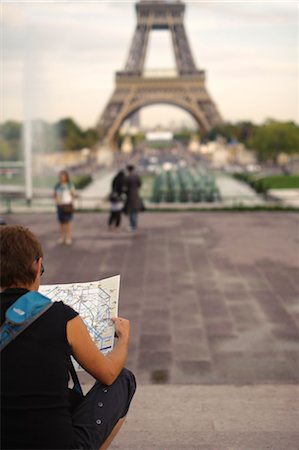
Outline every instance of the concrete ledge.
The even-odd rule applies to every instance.
[[[232,386],[201,386],[171,385],[167,386],[147,385],[141,385],[138,389],[129,414],[126,423],[110,448],[125,450],[171,450],[193,449],[211,450],[299,450],[299,387],[294,385]]]

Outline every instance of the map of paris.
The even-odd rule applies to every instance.
[[[105,354],[112,350],[114,343],[114,337],[115,329],[111,317],[118,317],[118,302],[119,296],[120,276],[118,275],[98,281],[91,282],[66,284],[48,285],[40,286],[40,292],[54,301],[62,301],[78,312],[85,323],[89,331],[92,338],[101,351]]]

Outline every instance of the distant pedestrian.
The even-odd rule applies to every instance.
[[[120,227],[121,223],[121,217],[124,205],[122,198],[117,192],[112,192],[109,197],[111,205],[110,210],[110,216],[108,221],[108,225],[110,230],[116,230]]]
[[[121,169],[113,179],[112,182],[112,192],[115,192],[119,194],[120,195],[122,195],[124,191],[125,181],[126,177],[125,176],[125,172],[122,170]]]
[[[124,204],[124,194],[125,178],[125,174],[123,170],[120,170],[117,174],[112,181],[111,193],[109,197],[110,203],[111,204],[110,211],[110,215],[108,221],[108,226],[110,230],[114,229],[115,230],[119,228],[121,224],[121,218],[123,210]]]
[[[74,208],[73,204],[75,196],[75,189],[74,185],[70,180],[69,173],[64,170],[59,173],[59,180],[54,189],[54,197],[56,202],[57,208],[57,217],[60,224],[60,237],[57,243],[62,244],[71,245],[72,241],[72,231],[71,224],[73,217]]]
[[[136,230],[138,226],[138,213],[143,210],[143,203],[141,198],[139,194],[139,190],[142,184],[141,178],[135,171],[135,167],[132,165],[128,165],[127,168],[128,174],[125,181],[126,194],[127,196],[124,209],[124,212],[128,215],[130,227],[132,231]]]

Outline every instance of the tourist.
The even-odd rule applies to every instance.
[[[116,192],[112,192],[109,197],[110,203],[110,215],[108,221],[108,226],[109,230],[118,230],[121,224],[121,216],[123,209],[124,205],[122,197]]]
[[[70,180],[69,173],[64,170],[59,173],[59,179],[58,183],[54,186],[54,197],[56,202],[57,208],[57,217],[60,224],[60,237],[57,243],[62,244],[71,245],[72,241],[72,229],[71,225],[73,218],[74,207],[73,204],[75,196],[75,189],[74,185]]]
[[[141,178],[135,171],[135,167],[132,165],[128,165],[127,168],[128,174],[125,180],[125,185],[127,198],[125,203],[124,212],[128,215],[129,219],[130,228],[133,232],[137,229],[138,225],[138,213],[144,209],[142,200],[139,194],[139,190],[142,184]]]
[[[120,170],[113,179],[112,182],[112,192],[116,192],[117,193],[121,196],[123,194],[125,185],[125,172],[122,170]]]
[[[127,356],[130,331],[130,322],[122,318],[113,318],[118,339],[114,348],[107,356],[103,355],[93,342],[85,325],[80,316],[70,307],[58,300],[4,348],[1,353],[1,449],[107,449],[123,423],[136,387],[134,375],[124,367]],[[0,227],[1,251],[1,326],[5,318],[6,311],[15,301],[29,292],[38,291],[43,270],[43,251],[40,243],[34,234],[28,229],[15,225]],[[80,365],[98,381],[85,396],[79,395],[79,402],[73,410],[70,406],[69,369],[72,373],[71,354]],[[4,341],[1,333],[1,343]]]
[[[116,230],[120,227],[121,223],[121,217],[124,205],[123,200],[124,193],[125,173],[121,169],[117,174],[112,181],[112,190],[109,198],[111,206],[110,207],[110,215],[108,221],[108,226],[110,230]]]

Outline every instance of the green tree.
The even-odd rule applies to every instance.
[[[91,148],[96,144],[99,142],[99,137],[97,131],[93,128],[88,128],[87,130],[83,132],[83,135],[84,147]]]
[[[8,161],[17,161],[20,157],[20,152],[22,133],[22,125],[20,122],[9,120],[0,125],[0,156],[1,160]]]
[[[22,135],[22,124],[19,122],[11,120],[9,120],[0,125],[0,134],[3,139],[7,141],[14,140],[20,140]]]
[[[132,137],[133,146],[136,147],[141,144],[144,140],[145,138],[145,134],[143,132],[139,132],[133,136]]]
[[[91,148],[97,143],[99,139],[97,131],[93,128],[82,130],[78,124],[71,118],[64,118],[53,124],[39,119],[33,121],[32,125],[33,147],[33,152],[51,152],[69,150],[79,150],[86,147]],[[7,160],[14,160],[18,159],[20,151],[22,139],[22,123],[10,120],[0,124],[1,156]]]
[[[233,140],[237,140],[239,142],[246,144],[247,140],[252,136],[255,131],[256,127],[252,122],[248,121],[241,121],[234,124],[228,122],[213,128],[212,130],[204,134],[203,137],[204,140],[214,140],[218,137],[221,136],[229,142]]]
[[[258,159],[262,162],[270,160],[275,161],[281,152],[290,154],[299,152],[299,126],[292,122],[279,122],[272,120],[268,120],[266,123],[256,129],[252,136],[247,141],[248,146],[257,151]]]
[[[58,121],[55,125],[57,136],[61,144],[61,150],[77,150],[84,147],[84,140],[82,131],[80,127],[76,123],[73,119],[69,118],[65,118]]]
[[[174,133],[174,139],[184,143],[188,143],[189,142],[191,137],[194,133],[194,131],[187,128],[182,128],[181,130]]]
[[[13,151],[8,142],[1,138],[0,139],[0,160],[5,161],[9,161],[13,160]]]

